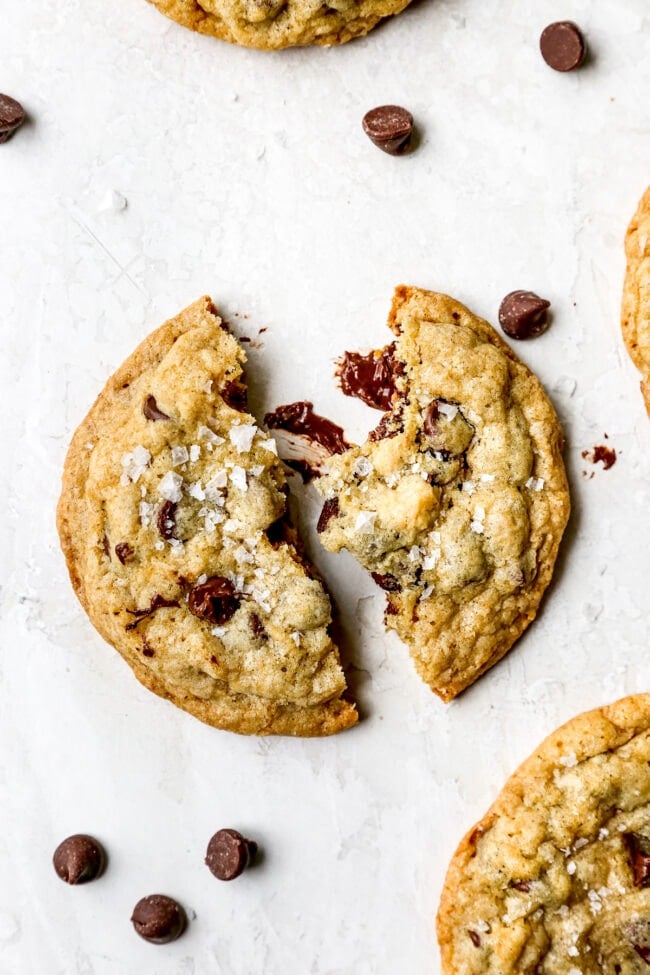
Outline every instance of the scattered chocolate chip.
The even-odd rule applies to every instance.
[[[481,946],[481,940],[479,934],[472,929],[468,929],[468,934],[473,944],[477,948]]]
[[[178,607],[179,604],[177,600],[168,600],[156,593],[151,600],[150,606],[145,609],[126,610],[126,612],[135,617],[132,622],[126,625],[125,630],[129,631],[135,628],[141,621],[149,616],[159,608],[170,607]]]
[[[632,833],[625,833],[624,838],[631,856],[633,873],[633,882],[635,887],[640,887],[644,888],[650,886],[650,854],[646,853],[642,848],[641,843],[642,838],[638,834]],[[647,839],[644,843],[648,844]]]
[[[410,150],[413,130],[413,117],[410,112],[400,106],[390,105],[383,105],[375,108],[367,112],[362,120],[363,129],[374,145],[386,153],[396,156],[405,154]]]
[[[221,391],[221,395],[226,405],[235,410],[244,413],[248,412],[247,386],[238,379],[226,382]]]
[[[604,470],[608,470],[616,463],[617,455],[615,450],[604,445],[597,445],[591,450],[583,450],[581,456],[589,461],[594,464],[602,462]]]
[[[0,94],[0,143],[6,142],[22,124],[25,120],[26,114],[21,104],[16,100],[7,95]]]
[[[134,551],[131,545],[126,542],[120,542],[115,547],[115,553],[119,561],[123,565],[133,557]]]
[[[148,658],[154,657],[155,653],[154,649],[145,641],[143,641],[143,645],[141,649],[142,654]]]
[[[633,946],[634,950],[641,958],[647,965],[650,965],[650,947],[647,947],[635,944]]]
[[[237,830],[226,828],[220,830],[212,836],[208,845],[205,860],[206,864],[214,876],[223,881],[228,881],[236,878],[252,863],[257,851],[257,844],[253,841],[246,839]]]
[[[550,306],[550,302],[529,291],[518,290],[510,293],[503,299],[499,309],[499,320],[503,330],[509,337],[516,339],[525,339],[537,336],[545,331],[548,326],[547,310]]]
[[[372,352],[365,355],[354,352],[345,352],[340,362],[337,371],[341,389],[344,394],[358,398],[373,408],[385,411],[390,408],[396,390],[395,377],[403,372],[403,365],[395,359],[395,342],[378,352]]]
[[[156,522],[158,531],[162,538],[169,540],[176,537],[175,532],[176,529],[175,516],[178,505],[174,502],[167,500],[160,505],[157,513]]]
[[[106,863],[106,854],[101,844],[91,836],[84,834],[74,834],[65,839],[56,849],[53,855],[54,868],[58,876],[67,883],[72,885],[83,884],[97,879],[103,873]]]
[[[344,436],[343,429],[331,421],[313,412],[313,403],[306,401],[300,401],[278,407],[272,412],[265,415],[264,422],[271,429],[280,429],[297,435],[304,436],[325,448],[331,454],[343,453],[350,446]]]
[[[233,584],[226,578],[214,576],[201,583],[194,586],[189,593],[188,602],[188,608],[193,615],[216,625],[221,625],[227,622],[235,613],[240,603],[240,598]]]
[[[371,576],[377,585],[385,591],[390,592],[398,592],[402,590],[399,582],[393,574],[383,574],[372,572]]]
[[[143,411],[144,415],[148,420],[153,421],[169,420],[171,418],[158,408],[156,401],[153,395],[149,395],[146,399],[143,405]]]
[[[187,925],[187,916],[181,905],[168,896],[156,894],[142,898],[136,905],[131,918],[135,931],[145,940],[154,944],[166,944],[174,941],[181,936]]]
[[[331,499],[326,499],[320,514],[317,524],[317,533],[321,533],[325,531],[330,520],[338,515],[339,511],[339,500],[337,496]]]
[[[548,25],[541,34],[540,41],[540,48],[544,61],[553,69],[560,72],[568,72],[578,67],[584,62],[586,54],[586,44],[583,36],[578,26],[570,21],[560,21]]]

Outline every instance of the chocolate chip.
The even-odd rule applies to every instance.
[[[373,572],[372,571],[371,576],[377,585],[385,591],[390,592],[398,592],[402,590],[399,582],[393,574],[381,574]]]
[[[504,332],[510,337],[516,339],[527,339],[538,335],[545,331],[548,326],[547,310],[550,306],[550,302],[529,291],[520,290],[509,293],[502,301],[499,311],[499,320]]]
[[[473,944],[477,948],[481,946],[481,940],[479,934],[472,929],[468,929],[468,934]]]
[[[7,95],[0,94],[0,143],[6,142],[20,126],[25,120],[26,114],[22,106],[19,102]]]
[[[540,37],[540,48],[544,61],[553,69],[560,72],[567,72],[573,70],[582,64],[586,55],[586,44],[583,36],[578,26],[570,21],[559,21],[551,24],[545,28]]]
[[[143,405],[143,411],[144,415],[148,420],[153,421],[170,420],[170,417],[158,408],[157,403],[153,395],[149,395],[146,399]]]
[[[130,544],[126,542],[120,542],[115,547],[115,553],[119,561],[123,565],[132,558],[134,551]]]
[[[91,836],[84,834],[74,834],[65,839],[56,849],[53,856],[54,869],[60,878],[71,885],[83,884],[94,880],[100,876],[104,870],[106,863],[106,854],[100,843]]]
[[[650,965],[650,948],[635,944],[633,946],[634,950],[644,962],[648,965]]]
[[[135,931],[145,940],[154,944],[166,944],[174,941],[181,936],[187,925],[187,917],[183,907],[171,898],[165,895],[155,894],[143,898],[136,904],[131,918]]]
[[[433,436],[437,433],[437,422],[440,414],[439,409],[439,400],[433,400],[429,405],[424,415],[423,424],[423,429],[426,435]]]
[[[257,851],[257,844],[253,841],[245,839],[237,830],[226,828],[220,830],[212,836],[208,845],[205,860],[206,864],[214,876],[223,881],[228,881],[236,878],[252,863]]]
[[[141,649],[142,655],[148,658],[152,658],[155,654],[154,650],[145,640]]]
[[[233,584],[226,578],[214,576],[201,583],[194,586],[189,593],[188,602],[188,607],[191,613],[201,619],[217,625],[221,625],[227,622],[235,613],[240,603],[240,599]]]
[[[156,521],[159,534],[165,539],[169,540],[176,537],[175,532],[176,527],[175,520],[175,515],[177,507],[177,503],[167,500],[161,504],[157,514]]]
[[[390,105],[383,105],[375,108],[366,113],[362,122],[365,133],[378,148],[391,155],[402,155],[408,152],[410,148],[413,129],[413,117],[410,112],[400,106]]]
[[[143,620],[151,615],[159,608],[172,607],[178,607],[179,604],[177,600],[169,600],[156,593],[152,598],[149,607],[145,609],[138,609],[132,610],[128,609],[125,611],[136,618],[133,621],[125,626],[126,631],[133,630]]]
[[[512,881],[510,884],[511,887],[521,892],[528,893],[531,889],[531,884],[526,881]]]
[[[650,854],[646,853],[642,848],[642,839],[645,846],[649,842],[635,833],[625,833],[624,839],[631,856],[634,886],[644,888],[650,886]]]
[[[338,515],[339,511],[339,501],[338,496],[325,501],[317,523],[317,532],[321,533],[325,531],[330,520]]]
[[[395,359],[395,342],[383,349],[378,353],[374,351],[364,355],[356,352],[345,352],[340,362],[337,372],[342,392],[346,395],[358,398],[373,408],[385,411],[391,407],[393,398],[396,392],[395,377],[403,372],[403,365]]]
[[[221,391],[221,395],[225,403],[231,408],[239,412],[248,412],[247,391],[246,385],[239,380],[233,380],[225,383]]]

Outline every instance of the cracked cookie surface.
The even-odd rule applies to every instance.
[[[328,459],[328,473],[315,483],[326,502],[318,526],[321,541],[329,551],[349,550],[387,593],[386,623],[408,646],[420,675],[440,697],[449,701],[499,660],[533,619],[550,578],[569,512],[569,495],[562,457],[563,437],[559,421],[539,381],[488,324],[449,297],[408,287],[397,288],[388,324],[397,337],[392,346],[375,353],[374,377],[382,394],[377,402],[391,407],[365,444]]]
[[[300,45],[337,45],[367,33],[380,21],[403,10],[412,0],[330,0],[329,4],[316,0],[199,0],[150,0],[162,13],[186,27],[240,45],[270,50]]]
[[[149,336],[112,377],[75,434],[66,461],[58,513],[59,533],[74,589],[95,627],[124,657],[144,685],[209,724],[241,733],[319,735],[334,733],[357,722],[354,706],[341,697],[347,686],[330,633],[331,605],[325,590],[301,553],[297,536],[286,517],[287,491],[284,471],[273,441],[247,412],[242,349],[220,321],[209,299],[203,298]]]
[[[642,975],[650,965],[650,694],[628,697],[612,705],[580,715],[553,733],[510,779],[489,811],[462,841],[449,867],[437,919],[444,975]]]
[[[650,186],[642,198],[627,231],[625,242],[627,265],[623,294],[622,311],[622,328],[624,340],[632,360],[642,374],[641,388],[647,411],[650,416]]]

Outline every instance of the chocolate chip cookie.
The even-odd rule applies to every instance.
[[[317,0],[150,0],[162,13],[186,27],[236,44],[269,50],[301,45],[337,45],[367,33],[382,19],[398,13],[406,7],[411,0],[331,0],[327,4]]]
[[[569,511],[569,494],[562,456],[563,436],[559,421],[539,381],[488,324],[447,296],[402,286],[396,292],[388,324],[397,337],[393,344],[369,356],[347,355],[340,369],[341,385],[386,413],[365,444],[329,458],[328,473],[315,484],[325,500],[318,528],[323,545],[330,551],[349,550],[387,593],[385,623],[407,643],[420,675],[443,700],[451,700],[502,657],[531,622],[550,579]]]
[[[642,375],[641,388],[647,410],[650,415],[650,186],[643,196],[627,231],[625,242],[625,248],[627,259],[627,270],[624,284],[622,308],[622,327],[624,340],[630,356]]]
[[[247,409],[243,351],[218,317],[209,299],[204,297],[149,336],[115,373],[76,432],[66,459],[57,525],[74,589],[97,630],[120,652],[144,685],[212,726],[248,734],[327,735],[348,727],[358,720],[354,706],[342,697],[347,685],[330,633],[331,607],[327,593],[300,550],[298,538],[287,517],[287,485],[274,441],[258,427]]]
[[[443,975],[642,975],[650,964],[650,695],[644,693],[574,718],[550,736],[514,774],[485,816],[463,839],[449,867],[437,918]]]

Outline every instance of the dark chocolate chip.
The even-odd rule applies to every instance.
[[[339,501],[338,496],[325,501],[317,523],[317,532],[321,533],[325,531],[330,520],[338,515],[339,511]]]
[[[290,544],[293,542],[294,532],[288,520],[288,516],[284,514],[270,525],[266,530],[266,534],[271,545],[275,548],[282,544]]]
[[[363,354],[355,352],[345,352],[340,362],[337,372],[342,392],[346,395],[358,398],[373,408],[386,411],[391,407],[393,398],[396,391],[395,377],[403,371],[403,364],[395,359],[395,342],[380,351]]]
[[[172,607],[178,607],[179,604],[177,600],[168,600],[156,593],[151,600],[150,606],[145,609],[138,609],[132,610],[128,609],[125,611],[136,618],[133,621],[126,625],[125,630],[129,631],[135,628],[144,619],[148,617],[159,608]]]
[[[194,586],[189,593],[188,602],[188,607],[191,613],[201,619],[217,625],[221,625],[227,622],[235,613],[240,603],[240,598],[233,584],[226,578],[215,576]]]
[[[540,41],[540,48],[544,61],[553,69],[560,72],[568,72],[580,66],[584,61],[586,54],[586,44],[583,36],[578,26],[570,21],[560,21],[548,25],[541,34]]]
[[[439,400],[433,400],[428,406],[424,416],[423,425],[423,429],[426,435],[433,436],[437,433],[437,422],[440,414],[439,411]]]
[[[634,950],[639,956],[646,964],[646,965],[650,965],[650,947],[647,947],[635,944],[633,946]]]
[[[143,405],[143,413],[148,420],[153,421],[169,420],[171,418],[157,407],[157,403],[153,395],[149,395],[146,399]]]
[[[155,655],[155,651],[145,640],[141,649],[143,656],[150,658]]]
[[[223,881],[228,881],[236,878],[252,863],[257,851],[257,844],[253,841],[246,839],[237,830],[226,828],[220,830],[212,836],[208,845],[205,860],[206,864],[214,876]]]
[[[120,542],[115,547],[115,553],[119,561],[123,565],[132,558],[134,551],[130,544],[126,542]]]
[[[106,854],[101,844],[91,836],[84,834],[74,834],[65,839],[56,849],[53,856],[54,869],[60,878],[71,885],[83,884],[97,879],[103,873],[106,863]]]
[[[390,155],[402,155],[408,152],[411,146],[411,139],[413,131],[413,117],[410,112],[400,106],[390,105],[383,105],[375,108],[367,112],[362,121],[364,131],[374,145]]]
[[[528,893],[531,889],[531,884],[526,881],[512,881],[510,884],[511,887],[521,892]]]
[[[634,886],[644,888],[650,886],[650,855],[642,847],[642,837],[635,833],[627,833],[623,836],[631,856]],[[648,845],[648,841],[644,839],[644,845]]]
[[[176,527],[175,520],[175,515],[177,507],[177,503],[167,500],[161,504],[158,511],[156,521],[159,534],[165,539],[169,540],[176,537],[175,532]]]
[[[174,941],[181,936],[187,925],[187,916],[182,906],[171,898],[165,895],[155,894],[143,898],[136,904],[131,918],[135,931],[145,940],[154,944],[166,944]]]
[[[19,102],[7,95],[0,94],[0,143],[6,142],[22,124],[25,120],[26,114],[22,106]]]
[[[221,391],[221,395],[225,403],[231,408],[239,412],[248,413],[247,386],[238,379],[226,382]]]
[[[479,934],[472,929],[468,929],[468,934],[473,944],[477,948],[481,946],[481,940]]]
[[[548,326],[547,310],[550,306],[550,302],[529,291],[518,290],[510,293],[503,299],[499,311],[499,320],[504,332],[510,337],[516,339],[525,339],[537,336],[545,331]]]
[[[250,617],[251,628],[253,633],[257,637],[266,637],[266,631],[259,616],[255,613],[252,613]]]
[[[401,591],[401,586],[396,577],[391,574],[383,574],[372,572],[371,576],[377,585],[384,590],[388,592],[397,592]]]

